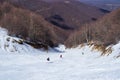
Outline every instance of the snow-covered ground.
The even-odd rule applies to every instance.
[[[36,50],[29,46],[30,45],[24,44],[23,45],[16,43],[12,43],[11,39],[12,40],[15,39],[16,41],[16,38],[10,37],[10,40],[6,41],[7,34],[4,33],[5,30],[1,30],[4,32],[0,32],[1,33],[6,35],[0,35],[0,44],[0,80],[120,80],[120,58],[116,58],[119,54],[120,56],[120,43],[117,44],[112,47],[113,51],[109,56],[100,56],[101,52],[96,51],[92,51],[91,47],[87,46],[87,45],[81,48],[79,47],[71,49],[65,49],[63,45],[59,46],[61,48],[55,48],[55,51],[51,49],[51,50],[47,52],[39,50]],[[47,61],[48,56],[50,59],[50,61]],[[6,47],[2,47],[6,45],[10,45]],[[63,58],[59,58],[61,54]],[[62,51],[56,51],[56,49]],[[14,49],[15,47],[15,51]]]
[[[81,49],[77,48],[75,49],[70,49],[65,51],[67,52],[63,53],[60,53],[44,52],[44,54],[38,53],[40,54],[16,54],[0,54],[0,80],[39,80],[120,80],[120,60],[119,58],[117,59],[111,57],[103,56],[105,57],[100,57],[100,55],[98,53],[90,52],[89,49]],[[63,58],[59,58],[60,54],[64,55],[63,56]],[[49,57],[50,57],[50,61],[45,60]],[[84,52],[84,54],[81,53]]]

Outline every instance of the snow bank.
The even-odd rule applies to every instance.
[[[34,53],[36,50],[34,48],[24,43],[22,39],[14,37],[8,36],[8,31],[7,30],[0,27],[0,49],[4,51],[6,51],[12,53],[31,53],[29,52]]]
[[[29,45],[24,43],[22,39],[14,37],[8,36],[8,31],[5,29],[0,27],[0,51],[5,51],[11,53],[33,53],[31,54],[36,53],[44,53],[44,51],[42,50],[38,50],[34,48]],[[100,56],[102,55],[100,54],[104,53],[98,50],[95,50],[93,49],[94,45],[91,45],[83,44],[77,47],[78,48],[73,48],[75,51],[75,49],[79,49],[82,54],[86,53],[90,53],[94,54],[95,53]],[[112,46],[110,46],[105,49],[107,53],[105,53],[106,55],[104,56],[106,56],[110,55],[108,56],[116,58],[120,57],[120,43],[117,44]],[[71,50],[69,49],[66,50],[66,47],[64,45],[60,44],[59,46],[54,48],[55,49],[50,49],[49,51],[53,53],[54,52],[64,53],[63,52],[65,53],[67,50]],[[109,54],[109,49],[111,50]]]
[[[110,56],[116,58],[116,57],[119,58],[120,56],[120,41],[119,43],[113,46],[112,48],[113,50]]]
[[[65,52],[66,47],[64,46],[66,45],[59,44],[59,46],[54,48],[54,50],[58,51],[59,52]]]

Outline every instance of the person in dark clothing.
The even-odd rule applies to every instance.
[[[60,57],[61,58],[63,58],[61,54]]]
[[[48,56],[47,61],[50,61],[50,58]]]
[[[84,55],[84,52],[82,52],[82,55]]]

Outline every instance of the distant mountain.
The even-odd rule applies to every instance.
[[[71,34],[71,35],[66,42],[66,45],[70,47],[73,46],[79,45],[81,43],[91,42],[90,41],[97,43],[95,44],[100,44],[106,46],[113,44],[115,44],[119,42],[120,40],[120,9],[118,9],[114,11],[109,14],[108,14],[99,20],[95,22],[89,24],[85,24],[82,28],[78,29],[80,30],[78,31],[73,34]]]
[[[56,26],[61,28],[65,30],[73,30],[77,28],[78,28],[85,23],[92,22],[90,21],[95,21],[99,18],[103,16],[104,14],[108,12],[108,11],[98,8],[81,3],[79,1],[73,0],[7,0],[10,1],[16,5],[20,6],[20,7],[28,9],[33,11],[41,15],[49,22]]]
[[[102,8],[108,10],[112,10],[116,9],[120,7],[120,0],[77,0],[81,2],[82,2],[96,6],[100,8]]]

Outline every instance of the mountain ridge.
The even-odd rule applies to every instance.
[[[46,2],[43,0],[18,0],[15,2],[11,0],[7,0],[10,1],[16,5],[20,5],[19,6],[33,11],[34,12],[35,12],[43,16],[46,20],[54,25],[55,25],[63,29],[69,30],[70,28],[70,30],[75,29],[79,27],[85,23],[89,22],[94,21],[101,17],[106,13],[108,12],[106,10],[106,12],[98,8],[81,3],[79,1],[71,0],[67,0],[67,3],[65,2],[66,0],[62,0],[62,1],[60,0],[56,1],[56,0],[52,2]],[[59,18],[62,18],[63,20],[64,21],[59,21]],[[57,19],[56,17],[57,14]]]

